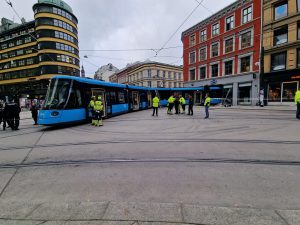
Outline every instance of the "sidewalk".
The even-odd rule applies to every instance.
[[[130,225],[134,224],[138,225],[189,224],[214,225],[285,225],[300,225],[300,210],[279,210],[261,209],[239,208],[232,208],[170,203],[127,203],[105,202],[83,202],[61,203],[48,203],[0,202],[0,225],[13,224],[37,224],[56,225],[61,224],[74,225],[101,224]]]
[[[277,106],[266,106],[262,107],[256,106],[231,106],[233,107],[216,106],[212,107],[212,109],[221,109],[238,110],[257,110],[261,111],[261,110],[278,111],[295,111],[296,113],[296,106],[294,105],[279,105]]]

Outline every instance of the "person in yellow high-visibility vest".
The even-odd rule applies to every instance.
[[[185,108],[186,104],[186,101],[184,97],[182,96],[181,95],[179,101],[183,112],[181,113],[185,114],[185,110],[186,106]]]
[[[211,102],[211,97],[210,99],[208,92],[205,97],[205,104],[204,102],[206,117],[205,115],[205,119],[208,119],[209,117],[209,109]]]
[[[171,95],[168,100],[168,112],[166,113],[171,114],[172,114],[172,112],[174,105],[175,100],[176,100],[173,95]]]
[[[154,117],[155,112],[157,117],[158,115],[158,110],[160,99],[156,96],[155,96],[152,101],[153,111],[152,117],[153,115]]]
[[[300,88],[295,94],[295,103],[297,106],[296,118],[299,119],[300,119]]]
[[[94,125],[97,126],[103,126],[102,118],[103,112],[103,105],[102,101],[101,96],[98,96],[98,100],[94,102],[96,103],[95,104],[94,108],[95,114]]]

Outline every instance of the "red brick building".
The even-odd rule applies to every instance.
[[[232,101],[234,105],[241,104],[255,104],[257,100],[259,89],[259,73],[260,57],[261,35],[261,0],[238,0],[210,17],[190,28],[182,33],[183,50],[184,60],[184,79],[187,87],[222,84],[226,90],[226,96]]]

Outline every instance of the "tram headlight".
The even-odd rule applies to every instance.
[[[59,115],[59,112],[55,111],[54,110],[51,114],[51,116],[54,116],[55,117]]]

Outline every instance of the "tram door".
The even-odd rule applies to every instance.
[[[106,117],[107,115],[107,104],[105,90],[103,89],[92,89],[92,96],[95,96],[97,101],[99,95],[100,96],[101,96],[102,101],[103,105],[103,117]]]
[[[140,103],[140,99],[139,92],[135,91],[133,91],[132,94],[132,99],[133,109],[134,111],[139,110],[140,106],[139,108]]]
[[[195,91],[194,97],[194,101],[195,105],[201,105],[203,97],[202,94],[202,92],[197,91],[196,93]]]
[[[152,96],[151,92],[148,92],[147,94],[148,104],[148,108],[151,108],[152,106]]]

